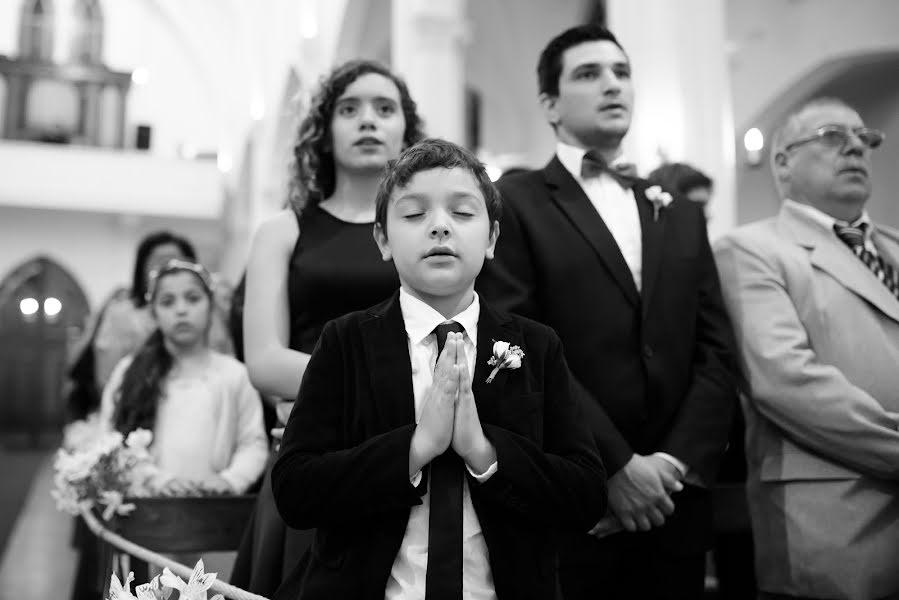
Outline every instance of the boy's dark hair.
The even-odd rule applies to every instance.
[[[606,28],[597,24],[587,24],[570,28],[553,38],[542,51],[537,66],[539,93],[557,97],[559,90],[559,81],[563,67],[563,53],[570,48],[586,42],[597,41],[608,41],[613,43],[624,52],[623,48],[614,35]]]
[[[666,163],[654,170],[647,178],[650,183],[659,185],[665,189],[684,195],[696,188],[712,188],[713,184],[712,179],[697,169],[685,163]]]
[[[145,272],[147,263],[151,254],[157,247],[169,244],[177,246],[185,259],[196,262],[196,253],[192,244],[185,238],[168,231],[160,231],[146,235],[137,248],[131,287],[130,296],[133,302],[138,308],[147,305],[146,296],[148,283]]]
[[[399,158],[391,162],[379,186],[376,198],[376,210],[375,221],[386,234],[386,216],[390,199],[396,188],[405,188],[416,173],[441,168],[446,169],[461,168],[470,173],[475,179],[484,197],[488,216],[491,225],[501,219],[502,207],[500,195],[490,179],[483,164],[470,152],[457,144],[437,138],[428,138],[417,143],[404,151]]]

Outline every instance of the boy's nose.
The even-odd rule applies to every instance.
[[[431,233],[431,237],[441,238],[446,237],[451,233],[448,227],[443,225],[437,225],[432,228]]]

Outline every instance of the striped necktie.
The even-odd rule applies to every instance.
[[[868,223],[861,223],[856,226],[845,226],[834,223],[834,230],[838,236],[868,268],[890,291],[899,300],[899,272],[879,255],[868,250],[865,245],[865,239]]]

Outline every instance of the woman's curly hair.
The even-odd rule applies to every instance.
[[[298,213],[307,205],[313,205],[333,194],[336,182],[336,171],[330,129],[337,100],[353,82],[361,76],[371,73],[379,74],[391,80],[396,86],[399,92],[401,107],[405,120],[404,147],[411,146],[424,137],[422,120],[418,114],[416,103],[412,98],[404,81],[379,62],[367,60],[351,60],[337,67],[327,76],[321,80],[318,91],[311,100],[309,111],[299,126],[291,164],[291,174],[289,188],[289,203]]]

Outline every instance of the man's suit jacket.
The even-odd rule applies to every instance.
[[[744,227],[722,238],[715,246],[725,298],[734,323],[747,382],[744,406],[747,428],[748,491],[756,551],[757,574],[760,590],[823,598],[879,598],[899,593],[899,302],[836,235],[793,206],[785,205],[777,217]],[[899,265],[899,232],[877,226],[874,239],[880,253],[894,265]]]
[[[503,178],[497,183],[505,205],[495,260],[487,263],[476,285],[484,298],[502,308],[549,325],[560,335],[573,375],[587,391],[586,411],[607,472],[616,473],[635,452],[646,455],[661,450],[681,460],[706,483],[712,482],[725,445],[736,402],[731,330],[720,294],[718,277],[708,242],[705,219],[700,205],[679,198],[659,212],[657,221],[645,193],[648,183],[641,179],[633,189],[642,226],[642,291],[638,292],[631,273],[611,233],[578,183],[556,157],[543,169]],[[709,494],[693,489],[688,503],[686,493],[667,524],[656,533],[674,549],[699,550],[710,545],[712,521]]]
[[[288,525],[297,528],[317,527],[313,547],[276,597],[309,599],[354,598],[383,599],[388,578],[403,539],[412,505],[420,504],[426,485],[412,486],[409,476],[409,448],[416,424],[408,342],[397,294],[382,305],[337,319],[326,326],[306,370],[297,403],[286,426],[279,458],[272,472],[272,486],[279,511]],[[473,391],[484,433],[496,448],[498,471],[483,484],[466,474],[473,504],[487,544],[495,589],[500,598],[553,599],[557,590],[554,533],[557,529],[589,530],[606,509],[605,477],[598,451],[584,424],[581,408],[556,334],[541,324],[493,310],[482,300],[478,325],[476,367],[472,376]],[[502,371],[487,385],[494,340],[520,346],[525,353],[520,369]]]

